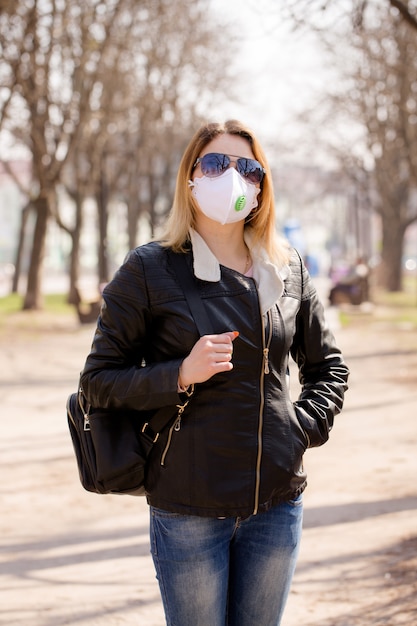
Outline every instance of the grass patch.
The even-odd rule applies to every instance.
[[[406,324],[417,326],[417,276],[407,276],[404,280],[404,289],[399,292],[389,292],[381,290],[375,290],[374,297],[375,304],[395,323]]]
[[[67,294],[48,294],[44,296],[45,305],[45,310],[52,313],[61,314],[66,314],[74,312],[74,306],[67,303]]]
[[[417,327],[417,276],[407,276],[404,280],[404,287],[402,291],[398,292],[389,292],[377,287],[372,288],[372,307],[365,305],[341,307],[339,311],[339,319],[342,327],[344,327],[359,323],[385,322],[395,326],[413,329]]]
[[[27,338],[38,339],[41,334],[52,332],[72,332],[79,327],[79,322],[75,307],[66,303],[66,294],[48,294],[43,297],[43,310],[23,310],[24,296],[16,294],[11,294],[4,297],[0,298],[0,338],[3,342],[5,338],[18,336]]]
[[[3,316],[15,313],[21,310],[22,306],[23,299],[20,295],[16,294],[11,294],[0,298],[0,315]]]
[[[407,277],[407,279],[404,283],[404,289],[399,292],[390,292],[379,289],[374,289],[373,295],[375,304],[394,308],[417,309],[417,277]]]
[[[74,312],[74,307],[66,302],[67,296],[64,294],[46,294],[43,298],[44,302],[43,311],[58,315],[66,315]],[[15,314],[22,311],[24,298],[19,294],[11,294],[0,298],[0,316],[4,318],[9,315]]]

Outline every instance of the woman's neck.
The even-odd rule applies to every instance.
[[[195,229],[203,239],[212,252],[216,257],[220,264],[243,273],[247,272],[251,264],[250,254],[244,239],[244,223],[238,223],[222,225],[216,223],[211,220],[199,220]]]

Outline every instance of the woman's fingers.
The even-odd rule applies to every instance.
[[[224,371],[229,371],[234,367],[231,362],[233,353],[233,341],[238,335],[237,331],[232,331],[216,335],[207,335],[200,338],[194,346],[188,357],[185,358],[180,368],[180,382],[181,386],[187,386],[193,383],[204,382],[217,373]]]
[[[235,338],[231,332],[218,335],[211,335],[202,337],[199,341],[201,342],[203,351],[207,351],[207,357],[212,359],[217,363],[225,361],[228,362],[231,360],[233,352],[233,339]]]

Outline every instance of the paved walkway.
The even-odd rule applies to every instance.
[[[78,327],[75,320],[58,321],[22,313],[17,326],[0,334],[1,409],[0,432],[1,493],[0,622],[8,626],[163,626],[164,620],[149,550],[147,506],[143,498],[100,496],[83,491],[79,484],[65,417],[65,399],[75,388],[78,374],[91,343],[93,327]],[[339,417],[328,445],[308,452],[305,459],[311,482],[306,493],[305,529],[299,564],[283,626],[366,626],[377,624],[417,624],[417,617],[403,600],[409,594],[415,608],[416,591],[415,566],[416,551],[417,465],[416,445],[417,369],[417,339],[407,331],[390,334],[382,328],[358,328],[354,330],[337,330],[338,339],[352,369],[351,386],[344,414]],[[404,568],[404,557],[412,567],[412,579]]]

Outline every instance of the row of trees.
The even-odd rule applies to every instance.
[[[215,98],[228,96],[228,60],[234,53],[233,38],[206,13],[206,0],[84,0],[2,0],[0,6],[0,83],[0,137],[10,137],[13,146],[23,146],[32,163],[32,178],[27,188],[16,178],[27,202],[23,214],[19,250],[23,250],[28,215],[35,214],[35,220],[24,308],[35,309],[42,306],[41,276],[48,222],[54,218],[73,240],[70,267],[70,303],[78,300],[79,254],[86,198],[94,197],[98,213],[99,235],[99,282],[108,281],[107,228],[111,201],[117,199],[126,205],[129,247],[136,245],[139,216],[146,216],[152,232],[168,207],[176,165],[190,132],[201,120]],[[64,189],[73,201],[74,213],[69,223],[61,214],[58,191]],[[18,258],[15,278],[16,286],[20,271]]]
[[[234,99],[229,85],[240,85],[227,72],[239,50],[236,38],[207,11],[207,0],[83,0],[0,0],[0,146],[8,136],[13,146],[22,146],[32,163],[32,178],[26,187],[17,179],[27,203],[23,213],[19,252],[29,245],[31,252],[24,308],[31,309],[41,307],[41,274],[48,222],[53,218],[71,237],[70,280],[70,301],[76,303],[79,274],[80,244],[87,198],[94,198],[97,209],[98,237],[98,283],[109,279],[108,238],[109,211],[117,199],[126,207],[128,247],[136,246],[138,225],[145,217],[152,233],[171,203],[175,169],[187,138],[216,100]],[[321,100],[305,117],[308,133],[317,132],[313,145],[324,145],[336,155],[341,169],[356,189],[356,195],[381,215],[383,274],[385,284],[391,291],[401,288],[401,262],[404,233],[417,219],[417,2],[413,0],[352,0],[341,3],[336,0],[290,0],[279,8],[299,29],[315,29],[326,48],[326,60],[337,68],[337,79]],[[73,218],[62,215],[58,191],[62,190],[72,199]],[[30,215],[36,216],[32,241],[25,242],[25,228]],[[271,0],[257,0],[258,10],[278,10]],[[19,254],[16,266],[15,289],[20,273]]]
[[[394,0],[354,0],[342,3],[332,0],[297,0],[286,5],[286,18],[292,20],[298,29],[309,28],[318,33],[326,51],[326,58],[337,70],[337,78],[323,95],[318,105],[308,112],[307,125],[317,133],[315,143],[324,141],[336,156],[342,170],[352,182],[367,209],[376,211],[381,219],[382,231],[381,252],[382,266],[381,279],[385,287],[392,291],[401,290],[403,245],[406,231],[417,219],[417,2]]]

